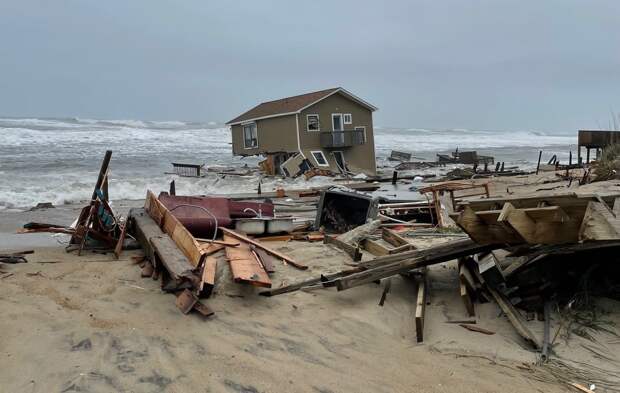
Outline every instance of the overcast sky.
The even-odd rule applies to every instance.
[[[380,108],[375,115],[375,125],[421,128],[526,129],[564,131],[608,125],[611,109],[620,112],[620,1],[522,0],[454,1],[273,1],[47,0],[0,0],[0,114],[7,116],[75,116],[88,118],[227,121],[259,102],[340,85]]]

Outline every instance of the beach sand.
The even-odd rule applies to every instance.
[[[140,276],[140,269],[130,257],[143,254],[141,250],[124,252],[118,261],[112,254],[67,254],[57,239],[47,234],[12,235],[24,222],[33,221],[68,224],[76,217],[80,206],[67,205],[33,212],[0,212],[0,237],[3,251],[33,248],[26,264],[0,266],[0,303],[3,314],[0,323],[0,379],[3,392],[378,392],[566,392],[564,385],[536,381],[543,371],[533,371],[537,355],[528,349],[505,317],[498,317],[498,307],[492,303],[477,305],[477,326],[497,332],[491,336],[468,331],[457,325],[444,322],[449,319],[467,319],[459,294],[455,262],[434,266],[430,272],[430,303],[427,307],[424,344],[416,344],[414,321],[416,285],[400,276],[392,278],[392,288],[383,307],[377,305],[384,287],[373,283],[341,292],[333,290],[302,291],[270,298],[257,296],[258,289],[231,283],[225,259],[218,259],[219,281],[213,296],[204,302],[217,313],[207,319],[196,314],[182,315],[175,305],[173,295],[162,293],[159,282]],[[311,267],[305,272],[279,264],[272,278],[275,287],[346,267],[349,258],[343,252],[321,243],[281,242],[270,244]],[[121,212],[142,201],[121,201],[115,206]],[[532,321],[530,327],[542,336],[542,322]],[[430,240],[415,239],[420,247],[428,246]]]

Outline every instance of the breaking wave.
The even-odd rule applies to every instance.
[[[201,163],[210,166],[254,166],[260,159],[255,157],[244,159],[232,156],[229,129],[220,123],[210,122],[119,120],[103,120],[76,118],[0,118],[0,209],[31,207],[40,202],[59,204],[82,201],[89,197],[105,150],[113,150],[110,179],[110,192],[113,199],[143,199],[147,187],[157,191],[165,189],[174,176],[165,173],[172,171],[171,162]],[[568,155],[568,149],[576,143],[576,136],[533,131],[518,131],[514,132],[467,130],[463,129],[441,130],[376,127],[375,138],[377,156],[381,165],[392,149],[412,152],[415,156],[429,160],[435,160],[435,153],[445,153],[455,150],[477,149],[481,154],[495,155],[500,160],[526,167],[535,162],[539,149]],[[255,192],[259,177],[227,176],[223,179],[213,174],[201,179],[176,178],[177,189],[181,193],[194,194],[242,192]],[[300,179],[290,180],[273,179],[263,183],[264,191],[279,185],[302,188],[326,181],[318,177],[307,183]]]

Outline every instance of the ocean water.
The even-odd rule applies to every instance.
[[[172,171],[171,162],[201,163],[209,166],[254,166],[261,160],[257,157],[243,158],[232,156],[229,129],[223,125],[207,122],[116,120],[101,120],[70,118],[0,118],[0,210],[28,208],[42,202],[61,204],[86,200],[91,194],[105,150],[113,150],[110,172],[110,199],[143,199],[148,187],[156,192],[167,189],[169,182],[175,178],[178,193],[191,194],[218,194],[255,191],[259,181],[257,177],[218,176],[213,174],[201,179],[181,178],[165,173]],[[460,129],[438,130],[375,127],[375,141],[378,165],[391,165],[386,159],[392,149],[411,152],[414,156],[433,161],[437,153],[446,154],[457,147],[461,150],[475,149],[481,154],[496,156],[497,161],[527,169],[535,166],[539,150],[544,150],[543,161],[555,153],[563,161],[567,161],[569,149],[575,154],[577,136],[576,132],[552,133],[533,131],[489,131]],[[327,183],[328,179],[317,177],[307,182],[302,179],[269,179],[263,182],[263,191],[280,186],[300,188]],[[441,171],[446,169],[432,169],[425,172]]]

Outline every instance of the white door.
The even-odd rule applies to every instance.
[[[334,146],[344,146],[344,137],[343,118],[342,114],[332,114],[332,124],[333,138]]]

